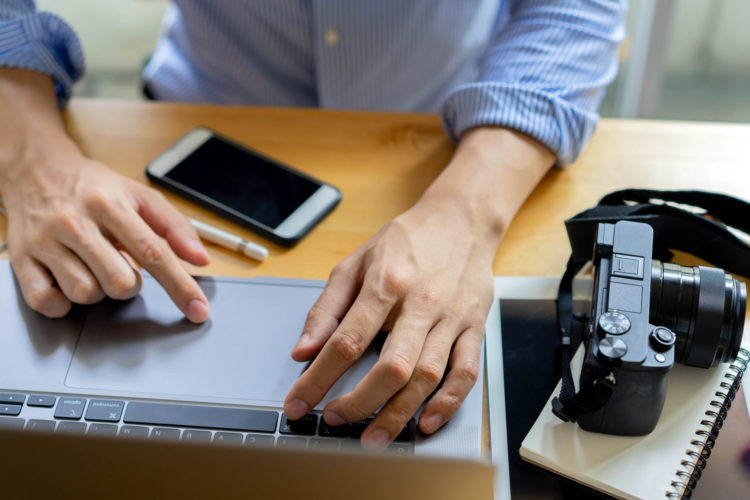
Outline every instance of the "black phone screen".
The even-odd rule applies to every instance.
[[[175,167],[168,171],[165,177],[204,195],[269,227],[275,228],[319,188],[320,184],[216,137],[211,137]]]

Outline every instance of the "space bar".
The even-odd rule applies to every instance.
[[[271,433],[275,431],[279,414],[275,411],[190,405],[136,402],[130,402],[127,407],[124,419],[125,423],[220,429],[254,432],[266,432]]]

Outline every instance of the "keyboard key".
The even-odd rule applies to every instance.
[[[247,434],[245,441],[245,445],[250,447],[263,446],[268,446],[273,447],[275,443],[275,439],[273,435],[251,434]]]
[[[80,422],[62,421],[57,425],[56,432],[60,433],[73,434],[84,434],[87,428],[87,424]]]
[[[347,437],[349,433],[349,425],[347,424],[342,425],[338,426],[333,426],[329,425],[321,418],[318,434],[324,437]]]
[[[15,404],[0,404],[0,415],[4,415],[15,416],[19,415],[21,411],[21,405]]]
[[[223,432],[215,432],[213,439],[214,442],[222,443],[237,444],[241,444],[243,440],[243,436],[239,433]]]
[[[387,452],[397,455],[411,455],[411,449],[410,445],[402,443],[393,443],[387,447]]]
[[[180,430],[171,428],[154,428],[151,432],[150,439],[167,440],[178,440],[180,437]]]
[[[103,400],[91,400],[89,403],[85,418],[88,421],[114,422],[118,422],[120,419],[125,405],[123,401]]]
[[[113,436],[117,435],[118,428],[117,425],[112,424],[96,423],[91,423],[88,428],[88,434],[93,435],[102,435]]]
[[[36,395],[30,395],[27,401],[27,406],[38,407],[45,407],[49,408],[53,407],[56,401],[56,396]]]
[[[275,433],[279,413],[275,411],[189,405],[138,402],[130,402],[127,406],[125,413],[124,422],[131,423],[158,425],[168,425],[182,427],[191,427],[228,430]]]
[[[0,427],[6,429],[23,429],[25,421],[25,419],[12,417],[0,417]]]
[[[15,393],[0,393],[0,404],[16,404],[21,405],[24,403],[26,396],[25,394]]]
[[[285,436],[279,436],[276,441],[276,448],[292,448],[297,449],[306,447],[306,439],[301,437]]]
[[[195,430],[189,429],[183,431],[182,436],[182,441],[201,442],[211,442],[211,431]]]
[[[366,428],[372,422],[373,418],[371,417],[358,422],[349,424],[349,437],[355,439],[359,439]]]
[[[55,421],[36,419],[31,419],[26,423],[25,430],[34,431],[51,432],[55,430],[56,423]]]
[[[287,420],[286,416],[282,414],[282,420],[280,425],[279,432],[283,434],[314,435],[316,430],[317,424],[318,416],[314,414],[307,414],[297,420],[293,421]]]
[[[119,436],[129,438],[139,438],[144,439],[148,437],[149,431],[148,427],[139,426],[125,425],[120,428],[119,432]]]
[[[359,439],[351,439],[347,438],[340,441],[340,448],[343,450],[362,450],[361,443]]]
[[[61,397],[58,402],[54,415],[55,418],[60,419],[78,420],[82,417],[85,405],[86,405],[86,400],[81,398]]]
[[[323,449],[330,450],[335,450],[339,448],[339,443],[336,439],[315,438],[311,438],[308,444],[308,448],[312,449],[323,450]]]

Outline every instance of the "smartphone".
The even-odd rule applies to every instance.
[[[207,128],[200,127],[191,130],[146,167],[146,174],[151,181],[191,200],[216,213],[248,228],[277,243],[286,246],[293,246],[330,212],[334,209],[341,199],[341,192],[336,188],[224,137]]]

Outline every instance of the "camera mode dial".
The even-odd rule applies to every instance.
[[[651,344],[654,349],[658,351],[665,351],[672,347],[676,340],[676,335],[669,329],[662,326],[658,326],[652,330],[650,337]]]
[[[631,324],[630,320],[625,314],[615,311],[607,311],[600,316],[598,322],[599,328],[604,332],[611,335],[621,335],[629,331]]]

